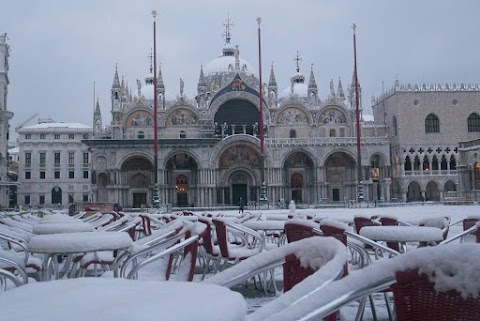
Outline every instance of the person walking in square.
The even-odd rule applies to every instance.
[[[243,213],[244,211],[244,203],[242,197],[240,197],[239,202],[239,213]]]

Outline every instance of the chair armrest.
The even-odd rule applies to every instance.
[[[226,223],[227,229],[228,229],[243,233],[247,235],[252,236],[254,239],[253,244],[254,246],[257,240],[258,240],[260,247],[261,252],[265,247],[265,239],[263,235],[256,231],[247,227],[242,225],[229,222]]]
[[[0,268],[0,278],[4,278],[8,279],[13,282],[16,287],[18,287],[24,284],[16,275],[7,270]],[[6,284],[3,285],[6,286]]]
[[[168,248],[161,252],[156,254],[136,265],[131,269],[127,276],[127,279],[132,279],[141,268],[159,259],[183,249],[187,246],[197,241],[198,241],[199,237],[198,235],[193,235],[187,239]]]
[[[19,272],[23,280],[23,284],[27,284],[28,282],[28,276],[26,271],[23,267],[19,265],[15,262],[0,256],[0,263],[3,263],[16,269],[14,270]]]
[[[351,237],[371,246],[378,250],[382,251],[395,256],[400,254],[400,253],[396,251],[374,241],[358,234],[347,231],[343,232],[349,237]]]
[[[19,246],[23,249],[24,257],[24,261],[25,265],[26,265],[28,261],[29,251],[25,241],[22,241],[18,239],[8,235],[0,232],[0,239],[2,239],[8,242],[10,242]]]

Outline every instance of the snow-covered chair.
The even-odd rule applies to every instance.
[[[429,321],[480,320],[480,278],[478,274],[480,247],[476,244],[462,243],[419,248],[389,259],[382,260],[363,269],[350,273],[347,277],[330,283],[324,286],[321,291],[312,292],[304,296],[294,304],[290,305],[279,311],[274,311],[261,320],[270,321],[317,320],[343,307],[368,295],[390,287],[393,291],[396,321]],[[245,319],[249,321],[257,320],[252,313]],[[360,319],[358,314],[355,320]]]
[[[233,265],[239,262],[255,255],[263,251],[265,247],[265,240],[263,236],[256,231],[239,224],[235,223],[231,220],[217,217],[218,218],[212,218],[212,222],[215,227],[216,240],[220,249],[220,267],[223,269],[229,265]]]
[[[263,320],[271,314],[282,310],[312,292],[322,292],[325,285],[343,276],[343,268],[346,261],[346,248],[342,243],[331,237],[311,237],[287,244],[261,253],[245,260],[234,266],[219,273],[204,281],[203,283],[214,284],[230,287],[240,284],[259,275],[267,273],[273,276],[272,270],[276,267],[288,265],[288,269],[284,269],[284,278],[292,278],[287,273],[294,273],[303,274],[308,271],[308,276],[289,290],[249,315],[248,320],[253,321]]]

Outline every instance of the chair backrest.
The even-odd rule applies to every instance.
[[[380,217],[380,219],[379,220],[382,226],[394,226],[398,225],[398,221],[396,218],[388,217],[383,216],[385,217]],[[397,242],[386,242],[387,246],[392,249],[398,252],[400,252],[400,244]]]
[[[354,217],[354,223],[356,232],[358,235],[362,227],[367,226],[377,226],[381,224],[372,220],[371,218],[356,216],[358,217]]]
[[[214,218],[212,218],[212,223],[214,226],[217,239],[218,245],[219,246],[221,255],[226,258],[230,257],[229,253],[228,244],[228,236],[226,224],[223,220]]]
[[[333,237],[341,242],[346,246],[347,246],[347,235],[345,234],[346,228],[349,226],[344,226],[344,223],[340,222],[336,222],[333,220],[329,219],[326,219],[322,220],[320,225],[320,229],[322,232],[324,237],[329,237],[327,236]],[[344,266],[344,276],[348,275],[348,263],[346,262]]]
[[[207,228],[202,238],[202,244],[206,252],[210,255],[214,255],[213,247],[212,232],[212,224],[211,219],[204,217],[200,217],[199,216],[198,221],[206,225],[208,227]]]
[[[448,217],[433,217],[429,218],[425,218],[423,219],[419,222],[419,226],[423,226],[436,227],[442,229],[443,235],[443,241],[447,238],[449,230],[450,218]]]
[[[467,230],[475,225],[479,220],[475,218],[467,218],[463,220],[463,229],[464,231]],[[480,229],[473,233],[475,235],[477,244],[478,243],[480,243]]]
[[[314,236],[319,236],[314,231],[314,226],[311,221],[293,219],[289,220],[285,223],[285,231],[288,243],[294,242],[302,239]]]
[[[437,292],[433,284],[429,279],[427,275],[418,273],[418,269],[397,272],[396,277],[397,283],[392,287],[396,311],[397,321],[426,321],[475,320],[480,320],[480,298],[470,298],[464,299],[458,291],[452,290],[445,292]]]

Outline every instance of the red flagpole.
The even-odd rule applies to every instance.
[[[260,126],[259,130],[260,138],[260,176],[261,180],[260,193],[260,206],[262,202],[266,202],[268,207],[268,200],[266,194],[265,168],[264,143],[264,130],[263,107],[263,101],[262,78],[262,74],[261,51],[261,18],[259,17],[257,18],[258,28],[258,46],[259,68],[259,92],[260,106],[259,104],[260,114],[259,120]]]
[[[159,208],[160,202],[158,192],[158,141],[157,118],[157,103],[158,105],[157,96],[157,78],[156,71],[157,73],[156,58],[156,22],[155,17],[156,19],[156,10],[152,10],[152,15],[154,20],[153,23],[153,48],[154,46],[153,58],[154,72],[153,70],[154,86],[154,117],[153,121],[154,131],[154,189],[153,202],[154,208]]]
[[[354,57],[354,67],[355,89],[356,120],[357,142],[357,156],[358,178],[358,182],[357,195],[358,201],[362,201],[364,198],[363,192],[362,175],[361,152],[361,136],[360,123],[359,100],[358,80],[357,69],[356,44],[356,26],[354,23],[352,27],[353,29],[353,35]]]

